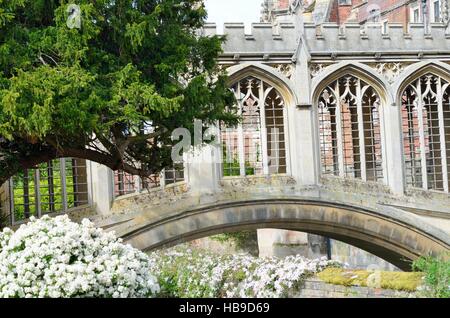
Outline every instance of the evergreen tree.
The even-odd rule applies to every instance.
[[[184,127],[193,130],[194,118],[211,124],[219,120],[235,125],[237,119],[230,110],[233,104],[233,97],[228,88],[226,77],[216,63],[224,38],[219,36],[206,37],[197,32],[205,22],[206,12],[203,3],[197,0],[0,0],[0,185],[20,169],[34,167],[39,163],[60,157],[73,157],[91,160],[105,165],[114,170],[121,169],[127,172],[143,176],[151,175],[172,164],[170,156],[172,146],[171,133],[175,128]]]

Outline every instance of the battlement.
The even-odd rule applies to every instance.
[[[404,53],[415,52],[439,52],[446,53],[450,52],[450,30],[442,23],[432,23],[427,29],[423,23],[412,23],[405,27],[401,24],[394,23],[388,24],[385,28],[379,23],[368,23],[363,26],[356,23],[351,23],[340,25],[333,23],[325,23],[318,25],[311,23],[304,23],[304,38],[309,49],[312,54],[334,53],[367,53],[400,52]],[[225,23],[223,34],[227,37],[227,41],[224,45],[224,54],[267,54],[294,53],[297,47],[299,37],[301,30],[292,23],[286,22],[281,22],[275,26],[270,23],[252,23],[250,33],[245,33],[245,27],[243,23]],[[210,36],[218,34],[216,23],[207,23],[200,32],[204,35]]]
[[[244,23],[225,23],[223,34],[227,37],[227,41],[224,46],[224,53],[289,53],[294,53],[299,33],[294,24],[290,23],[280,23],[276,26],[269,23],[252,23],[251,28],[251,32],[248,34],[245,33],[245,27]],[[216,23],[206,23],[201,31],[203,35],[210,36],[218,34]]]
[[[363,26],[356,23],[351,23],[340,26],[334,23],[325,23],[321,25],[316,25],[312,23],[304,23],[304,35],[308,46],[312,53],[317,52],[394,52],[401,51],[405,53],[409,51],[420,52],[431,51],[450,52],[450,33],[444,24],[438,23],[433,23],[427,29],[423,23],[410,23],[406,29],[402,24],[392,23],[387,25],[385,30],[380,23],[368,23]]]

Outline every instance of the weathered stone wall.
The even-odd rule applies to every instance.
[[[275,229],[260,229],[258,232],[258,237],[260,257],[274,256],[277,257],[285,257],[291,255],[300,255],[312,259],[328,256],[328,241],[325,237],[306,233]],[[336,260],[348,264],[350,268],[361,269],[376,269],[390,271],[396,271],[400,269],[376,256],[365,251],[345,243],[335,240],[329,239],[329,247],[332,260]]]
[[[331,253],[332,259],[348,264],[349,268],[362,269],[376,269],[386,271],[398,271],[399,269],[393,265],[374,255],[352,246],[336,240],[331,240]]]
[[[303,287],[299,293],[292,295],[293,298],[414,298],[418,295],[414,293],[391,290],[364,287],[354,286],[349,287],[324,283],[318,279],[311,278],[305,281]]]
[[[258,234],[259,256],[262,257],[269,257],[274,256],[279,257],[283,257],[291,255],[301,255],[307,257],[309,256],[308,235],[306,233],[274,229],[259,229]]]

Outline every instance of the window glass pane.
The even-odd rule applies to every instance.
[[[411,83],[404,91],[402,99],[402,121],[404,145],[404,159],[406,171],[406,182],[409,187],[413,187],[443,191],[448,188],[450,153],[447,149],[450,145],[450,132],[449,85],[446,81],[439,77],[432,74],[427,74]],[[438,97],[440,91],[442,96]],[[441,142],[444,138],[445,142]]]
[[[88,204],[88,193],[86,161],[78,159],[66,158],[64,159],[58,159],[39,164],[34,169],[30,169],[18,172],[11,180],[13,185],[12,191],[14,208],[13,215],[14,222],[18,222],[26,220],[31,216],[39,217],[45,214],[54,213],[65,212],[65,208],[72,208]],[[65,165],[61,164],[65,161]]]
[[[358,78],[349,75],[340,78],[324,89],[319,99],[319,128],[322,174],[348,177],[378,182],[383,180],[383,169],[381,135],[380,99],[374,88]]]
[[[34,170],[30,170],[26,169],[18,172],[12,179],[13,183],[14,209],[13,213],[14,221],[17,222],[25,220],[32,216],[36,216],[36,204],[35,181],[35,175]]]
[[[240,127],[221,127],[221,135],[223,155],[223,173],[224,177],[233,176],[263,175],[266,171],[270,174],[283,174],[287,172],[287,165],[284,120],[284,100],[277,90],[263,80],[250,76],[239,81],[231,88],[235,95],[242,121]]]

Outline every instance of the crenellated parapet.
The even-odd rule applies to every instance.
[[[435,23],[427,27],[420,23],[412,23],[406,28],[401,24],[387,24],[385,28],[379,23],[368,23],[363,26],[357,23],[351,24],[345,24],[341,26],[334,23],[325,23],[321,25],[316,25],[312,23],[304,23],[304,36],[311,54],[328,52],[335,53],[344,53],[349,52],[362,54],[387,53],[395,53],[400,52],[404,54],[411,52],[421,52],[425,53],[436,52],[450,52],[450,34],[445,25],[440,23]]]
[[[228,38],[224,46],[224,53],[228,54],[232,53],[253,54],[287,53],[292,54],[296,49],[299,32],[293,23],[279,23],[277,26],[270,23],[253,23],[251,27],[251,32],[246,35],[244,23],[225,23],[223,33]],[[203,35],[211,36],[218,34],[216,23],[207,23],[202,30]]]
[[[419,58],[424,54],[443,54],[447,55],[450,51],[450,29],[441,23],[433,23],[427,27],[421,23],[412,23],[405,27],[401,24],[392,23],[384,26],[380,23],[367,23],[363,26],[357,23],[351,23],[340,25],[333,23],[325,23],[318,25],[311,23],[304,23],[302,28],[297,27],[293,22],[279,22],[278,24],[264,23],[253,23],[250,32],[246,33],[244,23],[225,23],[223,34],[228,38],[224,46],[224,55],[234,56],[237,61],[241,55],[259,55],[263,59],[275,55],[293,55],[297,50],[299,40],[303,33],[303,38],[311,55],[344,55],[348,54],[360,56],[372,55],[376,58],[386,54],[416,54]],[[201,31],[202,35],[214,35],[218,34],[216,23],[207,23]]]

